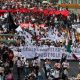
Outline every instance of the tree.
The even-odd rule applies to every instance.
[[[59,0],[52,0],[50,1],[54,4],[57,4]]]

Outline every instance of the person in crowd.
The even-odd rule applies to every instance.
[[[4,61],[0,60],[0,79],[3,80],[4,78],[4,67],[3,62]]]
[[[8,58],[8,49],[9,48],[5,47],[3,48],[4,52],[2,56],[3,58],[3,62],[7,62],[6,61]]]
[[[50,60],[46,59],[45,62],[45,66],[44,64],[45,68],[45,74],[46,78],[48,78],[51,67],[52,68]]]
[[[28,80],[37,80],[37,77],[35,73],[35,70],[31,72],[28,76]]]
[[[67,59],[66,61],[62,63],[63,71],[62,77],[64,80],[68,80],[68,74],[69,66],[69,62],[67,62]]]
[[[34,72],[33,62],[30,62],[29,65],[29,72],[30,74],[33,70]]]
[[[19,56],[16,62],[17,70],[18,75],[18,79],[20,79],[20,75],[22,71],[21,70],[22,66],[22,62],[20,57]]]
[[[58,59],[54,65],[54,74],[53,77],[54,75],[54,80],[60,80],[60,71],[61,65],[59,60]]]
[[[58,9],[53,6],[48,5],[43,5],[40,0],[35,0],[37,2],[35,3],[34,4],[34,0],[26,0],[27,1],[21,0],[12,0],[8,1],[2,0],[0,2],[0,10],[6,11],[7,12],[2,12],[0,11],[0,34],[14,34],[17,36],[0,36],[0,40],[15,40],[16,42],[14,43],[10,42],[0,43],[0,58],[2,61],[4,65],[5,71],[4,70],[6,77],[8,74],[11,78],[12,75],[10,71],[9,72],[9,68],[12,68],[14,64],[13,65],[13,60],[14,54],[12,50],[13,49],[17,47],[30,46],[39,46],[52,47],[50,46],[59,47],[63,47],[67,44],[68,46],[68,42],[71,40],[69,39],[74,40],[71,46],[75,47],[76,48],[80,46],[79,39],[77,34],[77,30],[75,28],[73,32],[73,28],[72,24],[76,22],[79,22],[80,22],[80,17],[77,18],[77,15],[75,13],[71,12],[70,13],[68,16],[65,16],[61,14],[52,14],[56,12],[51,12],[51,14],[47,14],[52,10],[54,11],[56,10],[58,11]],[[18,75],[19,80],[20,78],[20,73],[24,71],[26,77],[29,73],[31,74],[28,79],[29,80],[36,80],[35,77],[35,75],[38,76],[39,68],[38,63],[35,61],[32,62],[34,63],[30,63],[26,60],[25,62],[23,57],[21,61],[21,59],[19,58],[21,57],[18,57],[18,61],[17,59],[16,63]],[[8,15],[7,10],[12,11],[11,13],[10,13],[13,18],[13,22],[18,26],[21,28],[22,32],[20,31],[14,30],[16,31],[11,31],[6,27],[9,27],[7,23],[8,19]],[[59,80],[59,74],[60,68],[61,66],[59,62],[56,62],[54,65],[54,76],[55,80]],[[44,67],[46,79],[48,77],[48,73],[50,72],[51,67],[51,63],[50,61],[46,59],[46,60],[43,67]],[[66,80],[68,76],[68,72],[69,65],[66,61],[62,63],[64,75],[65,78],[62,78],[65,80],[66,77]],[[14,80],[9,78],[9,79],[6,80]],[[25,9],[27,9],[26,11],[25,13]],[[60,9],[59,11],[61,12],[61,10]],[[38,12],[36,10],[37,8]],[[62,9],[63,12],[64,9]],[[10,22],[9,26],[11,24]],[[19,10],[20,8],[20,12]],[[6,46],[7,44],[7,48]],[[9,48],[10,46],[10,50]],[[34,77],[33,75],[34,73]],[[78,18],[78,21],[77,20]],[[23,28],[24,27],[26,28]],[[23,68],[25,69],[22,69]]]
[[[12,70],[9,70],[5,78],[7,80],[14,80],[13,75],[11,71]]]
[[[27,77],[29,73],[29,63],[27,59],[26,60],[24,64],[24,73],[25,77]]]
[[[76,80],[79,80],[80,78],[80,61],[79,64],[79,71],[77,75]]]
[[[80,71],[77,75],[77,76],[76,80],[80,80]]]
[[[13,68],[13,60],[14,54],[12,50],[9,50],[8,59],[9,57],[9,62],[10,66],[8,67]]]
[[[22,68],[21,66],[22,75],[24,75],[24,68],[25,60],[23,56],[21,59],[22,65],[21,64]]]
[[[33,62],[33,66],[35,70],[37,77],[38,75],[39,67],[38,62],[39,61],[35,60]]]
[[[4,70],[5,68],[4,72],[5,76],[8,72],[9,70],[9,61],[7,59],[6,62],[4,64]]]
[[[12,72],[9,70],[5,78],[7,79],[5,80],[14,80]]]

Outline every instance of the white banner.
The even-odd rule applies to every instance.
[[[23,49],[21,49],[21,52],[24,57],[29,58],[33,58],[37,56],[39,56],[40,59],[44,59],[48,58],[49,59],[61,59],[61,57],[63,53],[67,54],[67,52],[65,52],[65,49],[60,47],[37,47],[31,46],[33,47],[29,46],[31,47],[26,46],[28,47],[23,47]],[[69,59],[72,59],[72,56],[70,54],[66,57]]]

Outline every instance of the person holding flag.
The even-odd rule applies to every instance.
[[[67,54],[63,53],[60,61],[61,66],[60,69],[60,78],[64,80],[68,80],[68,76],[67,78],[68,73],[67,69],[69,68],[69,63],[67,61]]]

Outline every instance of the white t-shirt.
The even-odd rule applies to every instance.
[[[21,67],[22,65],[22,64],[21,60],[17,60],[17,67]]]
[[[54,73],[51,74],[56,78],[59,78],[59,70],[54,70]]]
[[[45,62],[46,71],[47,70],[51,68],[50,65]]]
[[[63,62],[63,64],[62,64],[64,68],[68,68],[69,67],[69,63],[67,62]]]
[[[29,67],[29,63],[27,62],[25,62],[25,67]]]

